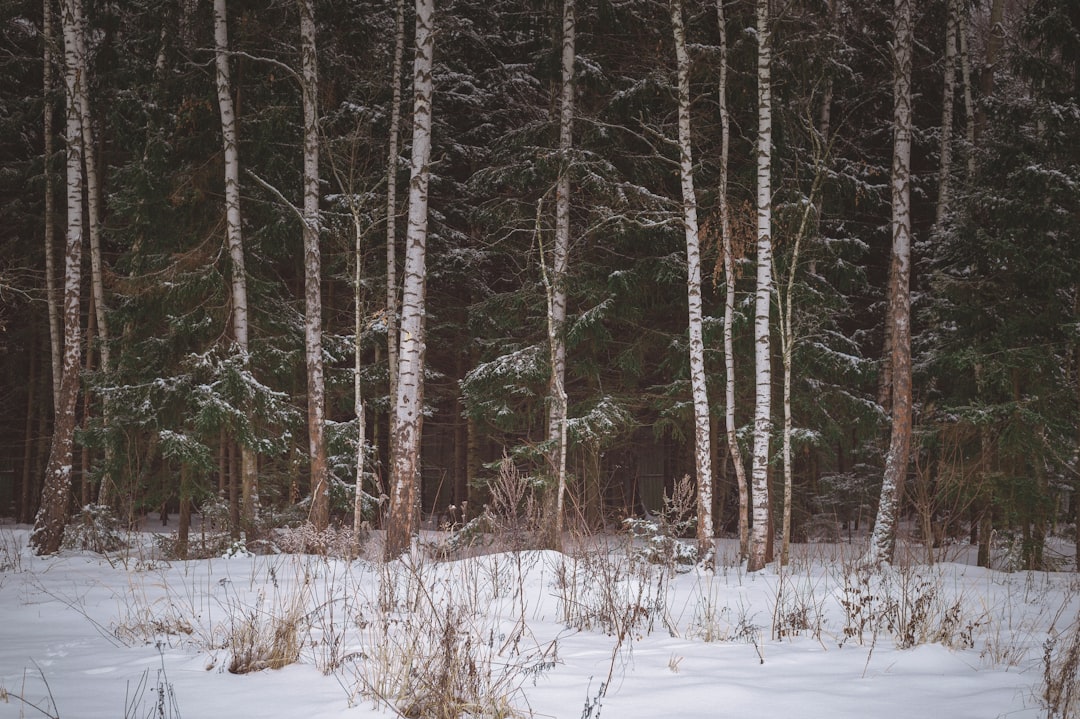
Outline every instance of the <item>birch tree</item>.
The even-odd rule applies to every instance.
[[[386,312],[389,379],[389,398],[396,397],[398,369],[398,338],[397,334],[399,305],[398,300],[396,247],[397,205],[397,174],[400,140],[401,90],[405,36],[405,11],[404,0],[396,0],[395,39],[392,73],[392,91],[386,176],[387,186],[386,209]]]
[[[887,319],[892,334],[891,359],[892,372],[890,441],[877,515],[866,560],[868,564],[889,563],[893,561],[899,510],[909,460],[912,425],[912,403],[910,337],[910,293],[909,289],[911,236],[910,195],[910,162],[912,135],[911,77],[913,32],[911,0],[895,0],[894,40],[894,145],[891,175],[892,237],[892,262],[896,272],[890,273],[890,315]]]
[[[735,273],[728,198],[728,171],[730,147],[730,119],[727,103],[727,62],[726,21],[724,9],[724,0],[717,0],[716,5],[720,43],[718,100],[721,128],[721,150],[718,201],[721,226],[722,248],[725,278],[725,296],[723,334],[726,378],[725,389],[725,415],[727,444],[734,467],[739,496],[738,522],[740,557],[747,557],[749,537],[749,492],[741,448],[738,442],[735,409],[735,373],[733,331],[735,300]]]
[[[237,123],[232,93],[226,0],[214,0],[215,50],[216,88],[221,122],[224,161],[227,246],[231,265],[231,287],[233,339],[246,366],[249,361],[247,288],[242,234],[239,177],[239,159],[237,139]],[[247,530],[253,530],[257,519],[259,498],[256,456],[251,447],[241,445],[241,492],[242,496],[241,519]]]
[[[780,564],[786,566],[789,562],[792,521],[793,481],[793,461],[792,450],[793,418],[791,401],[794,351],[796,340],[794,321],[794,310],[795,279],[799,264],[803,241],[807,239],[816,210],[817,197],[825,176],[824,160],[826,151],[823,145],[822,138],[811,125],[809,129],[814,152],[815,171],[809,196],[804,199],[798,225],[793,240],[786,278],[782,278],[782,287],[778,295],[782,365],[783,369],[782,390],[783,414],[782,443],[783,473],[783,507]]]
[[[305,346],[308,398],[308,426],[310,459],[311,505],[308,520],[319,530],[325,529],[329,522],[328,469],[324,434],[325,422],[325,391],[322,352],[321,267],[319,197],[319,146],[317,94],[318,86],[315,21],[313,0],[299,0],[301,47],[301,71],[303,118],[303,232],[305,287]]]
[[[91,274],[91,296],[96,325],[96,345],[100,359],[100,370],[108,373],[110,366],[110,359],[103,276],[101,241],[102,212],[100,207],[102,194],[101,177],[98,169],[97,150],[88,89],[89,69],[86,35],[86,20],[81,0],[75,0],[77,25],[75,39],[77,46],[76,56],[81,79],[77,104],[81,119],[81,129],[83,141],[84,180],[86,187],[86,228],[89,241]]]
[[[566,349],[564,329],[567,303],[566,278],[568,263],[570,236],[571,153],[573,148],[575,33],[575,13],[574,0],[564,0],[562,23],[559,155],[560,169],[556,187],[556,206],[555,231],[550,277],[544,269],[548,300],[548,326],[551,372],[548,393],[547,441],[550,448],[548,462],[555,481],[554,491],[549,493],[544,543],[547,548],[561,550],[566,479],[567,398],[565,389]]]
[[[61,6],[64,48],[65,128],[66,156],[66,206],[65,261],[63,307],[63,352],[60,384],[51,446],[43,485],[41,502],[30,539],[37,555],[53,554],[59,550],[69,509],[75,428],[81,365],[81,295],[83,240],[83,201],[84,175],[83,138],[79,100],[84,75],[79,72],[78,50],[79,14],[81,8],[76,0],[65,0]]]
[[[707,559],[711,557],[713,542],[712,501],[711,432],[704,360],[701,278],[700,243],[692,160],[689,80],[690,62],[686,46],[685,28],[681,0],[670,0],[670,10],[677,65],[678,87],[678,139],[683,223],[687,252],[687,278],[689,353],[695,433],[695,466],[697,477],[697,538],[700,557]]]
[[[771,194],[771,159],[772,137],[771,96],[771,39],[769,23],[769,0],[758,0],[756,13],[758,49],[757,69],[758,91],[757,190],[757,283],[755,305],[755,377],[756,393],[751,487],[753,523],[747,569],[752,572],[761,570],[771,558],[769,552],[771,513],[768,478],[771,428],[771,349],[770,326],[771,297],[773,290],[771,225],[772,219]]]
[[[429,172],[432,120],[434,33],[434,0],[416,0],[413,131],[410,185],[399,348],[398,383],[392,419],[391,492],[385,553],[389,560],[406,552],[417,524],[416,506],[419,492],[420,448],[423,415],[424,331]]]
[[[87,329],[88,341],[85,368],[89,373],[94,370],[93,353],[95,348],[100,362],[98,369],[108,374],[111,364],[103,275],[104,273],[101,242],[102,226],[102,179],[99,169],[89,87],[90,72],[87,41],[87,21],[82,0],[75,0],[73,10],[76,25],[74,36],[76,48],[75,57],[80,78],[75,101],[80,118],[82,141],[85,226],[85,237],[89,240],[90,280],[91,299],[90,306],[91,317]],[[85,446],[82,451],[82,499],[89,502],[89,449]],[[108,423],[108,396],[102,396],[103,425]],[[87,393],[84,397],[84,422],[92,408],[91,397]],[[101,483],[106,496],[110,481],[107,475]],[[104,467],[109,468],[112,462],[107,459]]]
[[[54,179],[52,171],[52,158],[54,153],[53,94],[55,89],[53,49],[55,38],[52,1],[43,0],[43,38],[44,42],[43,65],[43,85],[44,107],[43,115],[45,206],[45,237],[44,246],[46,294],[50,337],[50,351],[52,374],[52,394],[54,413],[59,409],[62,368],[62,321],[56,284],[55,235]]]

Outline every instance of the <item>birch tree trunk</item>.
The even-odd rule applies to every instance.
[[[221,120],[224,162],[227,244],[231,267],[231,292],[234,341],[246,365],[249,361],[247,289],[241,223],[237,126],[231,86],[226,0],[214,0],[216,89]],[[259,496],[256,458],[252,448],[241,445],[241,522],[247,532],[254,531],[258,513]]]
[[[692,160],[689,80],[690,62],[686,46],[685,30],[681,0],[670,0],[670,11],[677,64],[678,84],[678,134],[683,222],[687,252],[687,278],[689,353],[695,433],[695,466],[697,477],[697,538],[700,558],[710,562],[713,550],[711,432],[704,359],[701,281],[700,242]]]
[[[353,526],[354,539],[358,544],[363,526],[364,489],[363,484],[366,466],[365,460],[366,448],[366,429],[365,404],[363,396],[361,379],[362,371],[362,357],[360,342],[363,328],[362,271],[362,234],[359,226],[356,226],[355,271],[354,313],[355,321],[354,374],[354,411],[356,415],[357,429],[355,467],[355,482]]]
[[[562,24],[560,125],[559,145],[560,171],[556,187],[556,219],[550,282],[545,273],[545,280],[548,285],[548,326],[551,372],[547,429],[547,440],[550,447],[549,463],[556,485],[546,501],[546,514],[544,547],[561,551],[566,485],[566,449],[567,396],[565,390],[566,352],[564,329],[567,303],[566,281],[570,236],[571,152],[573,148],[574,85],[575,41],[576,22],[574,0],[564,0]]]
[[[416,508],[419,486],[425,337],[424,331],[429,170],[432,118],[434,31],[434,0],[416,0],[413,133],[409,203],[401,316],[398,382],[392,426],[391,492],[385,553],[387,559],[396,558],[408,550],[417,522]]]
[[[814,134],[811,126],[816,164],[814,177],[809,195],[805,202],[798,227],[794,236],[787,276],[779,298],[781,350],[783,370],[783,414],[782,450],[784,479],[783,488],[784,502],[781,537],[781,565],[786,566],[789,561],[792,525],[793,471],[792,440],[793,422],[791,399],[791,389],[793,370],[793,353],[796,341],[796,336],[793,321],[793,310],[795,279],[800,259],[802,243],[809,233],[819,191],[825,175],[824,161],[826,151],[821,137]]]
[[[388,145],[386,216],[386,311],[389,382],[389,397],[396,397],[398,371],[398,315],[399,311],[397,277],[396,244],[397,196],[397,169],[400,141],[401,91],[405,37],[405,11],[404,0],[396,0],[395,44],[392,74],[392,99]]]
[[[771,232],[771,157],[772,133],[771,102],[771,38],[769,24],[769,0],[757,0],[758,80],[757,199],[757,288],[755,306],[755,360],[756,394],[751,486],[753,521],[747,571],[760,571],[771,559],[769,555],[769,537],[771,520],[769,488],[769,454],[771,427],[771,349],[770,326],[771,297],[773,290]]]
[[[912,425],[912,398],[910,344],[910,293],[909,289],[911,237],[910,200],[910,160],[912,137],[911,75],[913,38],[911,0],[895,0],[894,85],[894,147],[891,177],[893,250],[892,258],[896,271],[890,279],[889,289],[891,314],[888,320],[892,333],[892,415],[890,440],[877,515],[866,560],[866,564],[893,563],[899,511],[909,459]]]
[[[60,549],[70,501],[75,425],[81,366],[81,275],[83,240],[83,199],[84,177],[83,138],[79,105],[80,85],[84,78],[79,72],[78,55],[78,9],[75,0],[66,0],[62,4],[62,25],[64,38],[66,113],[65,138],[67,146],[66,160],[67,218],[65,246],[65,260],[63,314],[63,356],[60,386],[52,442],[44,479],[40,508],[36,516],[30,542],[38,555],[54,554]]]
[[[947,18],[944,60],[945,65],[943,89],[941,133],[939,157],[939,181],[938,196],[935,214],[935,232],[940,231],[949,207],[951,195],[952,149],[952,138],[954,110],[956,71],[958,8],[958,0],[947,0]]]
[[[305,282],[305,347],[308,395],[308,424],[310,463],[311,503],[308,520],[319,530],[325,529],[329,522],[329,498],[326,448],[324,436],[325,420],[325,389],[322,353],[321,270],[319,196],[319,151],[317,94],[318,88],[315,17],[313,0],[298,0],[300,15],[302,98],[303,110],[303,235]]]
[[[50,338],[52,397],[54,412],[59,409],[62,368],[62,327],[58,295],[55,253],[55,189],[52,162],[54,152],[53,95],[55,89],[53,47],[55,40],[52,4],[51,0],[43,0],[43,34],[44,44],[43,67],[43,84],[44,106],[43,118],[45,201],[45,237],[44,244],[46,293]]]
[[[728,172],[730,145],[730,118],[727,106],[727,66],[726,20],[724,10],[724,0],[717,0],[716,5],[720,40],[719,81],[719,105],[721,128],[721,151],[720,184],[718,201],[721,224],[725,278],[725,302],[723,331],[726,378],[725,397],[726,438],[738,485],[739,499],[738,522],[740,558],[748,557],[749,531],[749,491],[741,449],[738,442],[735,409],[735,373],[733,339],[733,328],[735,301],[735,272],[730,223],[730,210],[728,202]]]
[[[100,203],[102,192],[88,88],[89,70],[86,42],[86,20],[81,0],[74,0],[77,26],[76,36],[78,69],[81,77],[77,101],[82,125],[84,173],[86,189],[86,206],[87,236],[89,240],[91,267],[91,287],[97,331],[96,343],[101,361],[100,368],[103,372],[108,372],[110,364],[103,277],[103,269],[101,245],[101,210]]]

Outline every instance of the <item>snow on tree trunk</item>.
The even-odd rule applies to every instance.
[[[695,465],[697,477],[697,538],[700,556],[709,561],[713,550],[711,432],[705,373],[702,314],[700,243],[691,143],[689,57],[686,46],[685,30],[681,0],[670,0],[670,11],[677,64],[678,84],[678,137],[683,221],[687,253],[687,278],[689,353],[695,432]]]
[[[397,169],[400,141],[401,89],[404,46],[405,42],[405,11],[404,0],[396,0],[395,42],[392,73],[392,100],[390,115],[387,168],[386,227],[386,315],[389,382],[389,397],[396,397],[398,365],[398,299],[396,250],[397,218]]]
[[[912,61],[912,21],[911,0],[895,0],[894,84],[894,146],[891,179],[892,208],[893,262],[897,270],[890,279],[891,316],[887,318],[892,330],[892,414],[890,444],[887,456],[877,516],[866,560],[867,564],[892,563],[894,556],[899,507],[908,465],[912,430],[910,334],[910,293],[909,289],[911,237],[910,198],[910,160],[912,137],[911,73]]]
[[[730,142],[730,119],[727,107],[727,59],[726,22],[723,4],[724,0],[717,0],[716,5],[720,44],[719,73],[719,104],[721,127],[721,159],[719,195],[718,200],[721,225],[725,279],[724,346],[726,379],[725,394],[726,438],[735,472],[739,495],[739,513],[738,517],[740,557],[747,557],[749,537],[749,491],[741,449],[738,442],[735,409],[735,374],[733,336],[733,328],[735,301],[735,273],[727,189]]]
[[[391,491],[385,554],[388,559],[396,558],[407,550],[416,527],[416,509],[419,485],[423,395],[424,331],[429,170],[428,166],[431,148],[434,34],[434,0],[416,0],[416,29],[413,90],[414,98],[412,156],[400,333],[398,383],[392,424]]]
[[[214,0],[216,89],[221,120],[224,162],[227,244],[231,266],[231,291],[234,340],[246,366],[248,362],[248,312],[246,278],[243,243],[242,239],[239,176],[239,162],[236,119],[231,86],[226,0]],[[251,447],[241,446],[241,491],[242,497],[241,520],[246,530],[253,531],[257,519],[259,499],[256,457]]]
[[[564,330],[567,302],[566,281],[570,236],[571,153],[573,145],[575,35],[575,13],[574,0],[564,0],[562,24],[560,130],[559,140],[560,172],[556,187],[556,214],[554,245],[552,249],[552,269],[548,286],[548,326],[551,372],[548,413],[547,440],[550,447],[549,464],[556,483],[547,501],[544,544],[547,548],[562,550],[563,508],[566,489],[566,450],[567,398],[565,390],[566,353]]]
[[[771,297],[773,290],[771,234],[771,166],[772,125],[771,108],[771,41],[769,23],[769,0],[757,0],[758,73],[757,208],[757,286],[755,306],[755,374],[756,395],[751,485],[753,521],[747,571],[760,571],[769,560],[770,502],[768,481],[771,423],[771,355],[770,322]]]
[[[63,309],[63,351],[60,388],[51,447],[44,480],[40,507],[30,539],[36,553],[42,555],[54,554],[60,547],[69,510],[75,425],[81,366],[81,295],[83,236],[83,200],[84,178],[83,138],[79,105],[80,85],[86,77],[79,72],[77,38],[79,8],[73,0],[66,0],[61,6],[64,41],[64,80],[66,99],[66,182],[67,214]]]
[[[303,230],[305,285],[305,345],[308,397],[308,421],[311,493],[312,499],[308,520],[319,530],[325,529],[329,522],[329,499],[326,449],[324,435],[325,391],[322,355],[321,267],[319,199],[319,154],[317,93],[318,87],[315,22],[313,0],[300,0],[301,68],[303,116]]]

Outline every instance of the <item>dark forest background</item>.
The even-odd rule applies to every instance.
[[[100,373],[93,341],[86,345],[72,506],[106,502],[123,521],[178,508],[182,498],[204,508],[236,506],[238,441],[257,449],[265,523],[302,520],[308,494],[301,226],[289,203],[300,205],[301,169],[298,8],[285,0],[230,0],[229,15],[239,131],[252,350],[250,374],[229,354],[230,303],[211,3],[194,0],[87,0],[91,100],[103,180],[103,257],[112,368]],[[958,83],[951,127],[942,127],[946,1],[915,2],[913,198],[913,329],[915,441],[904,510],[923,540],[1010,538],[1026,545],[1031,563],[1052,564],[1041,548],[1048,532],[1076,532],[1080,436],[1080,5],[1074,0],[1008,0],[1002,24],[991,25],[989,1],[964,1],[973,113]],[[536,228],[551,230],[558,157],[559,3],[542,0],[449,0],[438,3],[427,311],[428,332],[422,487],[422,511],[437,524],[479,511],[504,453],[526,474],[542,474],[548,372],[545,298]],[[694,472],[687,334],[686,264],[677,163],[675,61],[667,4],[650,0],[579,1],[568,327],[570,514],[592,529],[614,527],[622,517],[657,510],[676,479]],[[872,522],[887,447],[888,414],[880,393],[889,251],[889,170],[892,148],[891,1],[779,0],[774,3],[774,243],[778,273],[787,273],[796,223],[818,172],[824,172],[813,228],[796,267],[793,396],[795,443],[794,539],[829,538]],[[324,342],[334,518],[351,523],[356,424],[353,402],[354,292],[362,295],[362,374],[373,494],[386,472],[388,415],[385,232],[386,165],[395,5],[380,0],[316,1],[319,48]],[[44,253],[45,237],[45,174],[63,175],[63,137],[46,157],[43,114],[51,106],[56,132],[63,128],[62,97],[44,101],[42,3],[0,0],[0,513],[30,523],[37,512],[53,417]],[[687,0],[696,182],[704,232],[706,356],[713,410],[716,526],[734,533],[738,490],[723,439],[723,267],[719,254],[718,28],[714,3]],[[753,209],[756,112],[754,5],[747,0],[726,0],[731,128],[730,199],[738,258],[735,352],[739,432],[748,442],[753,411]],[[953,147],[952,198],[941,221],[936,221],[942,136]],[[408,130],[398,166],[399,189],[408,184]],[[365,276],[352,279],[358,230]],[[101,398],[109,397],[111,420],[102,423]],[[84,322],[94,322],[87,284]],[[986,64],[994,37],[1001,50]]]

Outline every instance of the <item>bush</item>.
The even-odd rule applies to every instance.
[[[70,524],[65,527],[62,547],[66,549],[85,550],[101,554],[117,551],[125,547],[126,543],[121,533],[121,524],[110,507],[104,505],[88,504],[81,509]]]
[[[664,508],[656,517],[643,519],[627,517],[622,524],[635,539],[644,540],[644,545],[638,549],[637,556],[650,563],[662,565],[680,572],[686,572],[696,564],[699,558],[697,547],[682,543],[678,538],[692,530],[696,523],[694,488],[689,476],[685,475],[682,479],[676,482],[672,493],[664,495]]]

